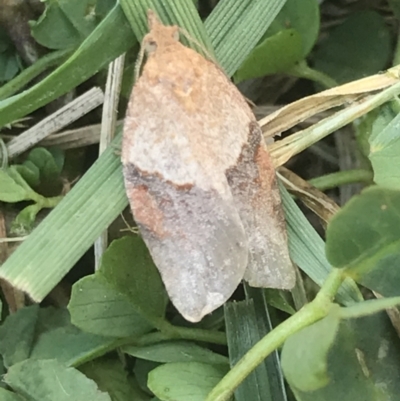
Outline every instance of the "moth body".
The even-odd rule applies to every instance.
[[[222,305],[231,295],[244,277],[251,285],[280,288],[291,288],[294,284],[294,271],[288,256],[286,234],[274,170],[263,142],[260,129],[247,103],[236,88],[215,64],[178,41],[178,27],[161,25],[153,13],[149,13],[150,32],[144,39],[142,44],[147,50],[147,59],[142,72],[133,89],[125,121],[122,151],[125,185],[133,214],[174,305],[187,320],[195,322]]]

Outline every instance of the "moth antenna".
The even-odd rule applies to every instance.
[[[207,50],[203,44],[196,39],[185,29],[181,27],[178,27],[180,33],[190,42],[196,45],[206,56],[209,60],[218,65],[217,61],[213,55]]]
[[[142,40],[142,42],[139,53],[138,54],[137,61],[136,59],[134,70],[134,79],[135,83],[138,79],[140,74],[140,71],[143,61],[145,50],[144,50],[145,48]]]

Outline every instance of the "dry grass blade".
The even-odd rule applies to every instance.
[[[295,195],[326,224],[336,212],[340,210],[339,206],[330,198],[322,192],[285,167],[280,167],[278,170],[278,175],[288,191]]]
[[[398,79],[395,84],[375,95],[366,96],[342,110],[312,126],[295,134],[291,135],[284,139],[276,142],[270,146],[270,151],[276,167],[280,166],[287,162],[290,158],[306,149],[315,143],[337,130],[352,122],[363,115],[389,101],[400,93],[400,83]],[[305,101],[310,98],[304,98]],[[286,123],[290,127],[290,123]],[[328,103],[331,101],[328,98]]]
[[[49,147],[52,146],[56,146],[61,149],[70,149],[88,146],[99,143],[100,140],[101,124],[92,124],[94,125],[85,126],[80,128],[69,130],[56,134],[52,135],[40,142],[40,145]]]
[[[7,146],[9,159],[17,156],[38,143],[46,137],[75,121],[100,105],[103,101],[103,93],[101,89],[96,87],[90,90],[47,117],[34,126],[29,129],[9,142]]]
[[[372,92],[390,87],[400,82],[399,76],[400,70],[400,65],[388,70],[382,74],[378,74],[345,84],[299,100],[292,103],[278,110],[259,121],[263,131],[267,136],[273,136],[285,131],[312,116],[326,110],[348,103],[353,103],[359,101]]]
[[[120,56],[109,65],[108,74],[106,83],[105,96],[103,108],[101,128],[99,150],[99,155],[101,155],[109,145],[114,138],[117,122],[117,113],[122,81],[125,57],[125,54]],[[99,269],[101,258],[108,245],[108,231],[104,230],[100,237],[94,242],[95,266],[95,270]]]

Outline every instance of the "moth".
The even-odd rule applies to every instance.
[[[143,38],[142,47],[148,58],[132,91],[124,124],[122,151],[123,172],[127,196],[136,222],[161,276],[173,304],[187,321],[196,322],[226,302],[243,279],[252,286],[291,289],[295,283],[295,273],[288,251],[284,217],[274,169],[255,117],[242,95],[216,64],[179,42],[179,26],[163,26],[151,9],[148,13],[149,33]]]

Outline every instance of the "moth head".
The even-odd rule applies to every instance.
[[[148,10],[148,18],[149,32],[144,38],[142,44],[145,52],[150,55],[156,51],[160,47],[164,47],[169,45],[174,44],[179,40],[179,28],[176,26],[166,26],[162,24],[157,16],[153,10]]]

